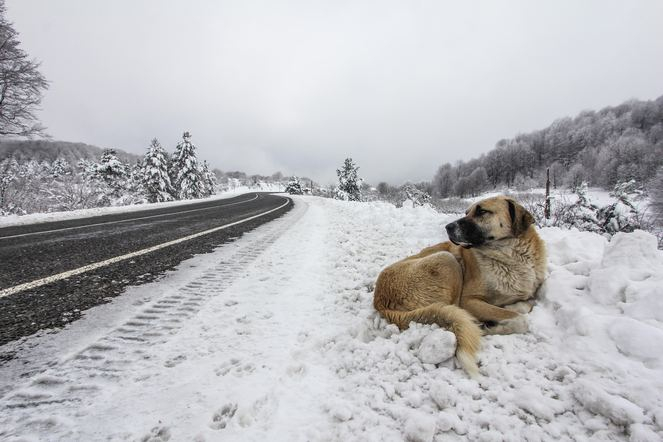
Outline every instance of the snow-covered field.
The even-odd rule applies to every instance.
[[[299,196],[291,213],[207,254],[193,258],[157,282],[133,288],[109,304],[96,308],[61,332],[34,337],[0,348],[1,352],[14,351],[18,357],[0,368],[0,440],[109,440],[178,441],[252,440],[427,441],[612,440],[657,441],[663,440],[663,257],[653,236],[642,232],[616,235],[610,242],[596,234],[547,228],[540,231],[549,249],[550,275],[529,318],[531,332],[521,335],[484,337],[480,354],[481,378],[473,381],[449,359],[449,335],[424,324],[400,333],[372,310],[372,288],[383,266],[445,238],[443,226],[453,218],[426,208],[396,208],[384,203],[353,203]]]

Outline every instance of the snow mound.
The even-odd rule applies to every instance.
[[[419,347],[418,356],[423,363],[432,364],[439,364],[453,357],[456,349],[456,336],[452,332],[444,330],[433,330],[431,333],[424,337]]]

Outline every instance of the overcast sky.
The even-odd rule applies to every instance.
[[[200,156],[219,169],[269,174],[278,170],[330,183],[346,155],[354,158],[361,168],[360,175],[373,184],[384,180],[398,185],[406,180],[430,180],[440,163],[472,158],[491,149],[499,139],[547,126],[558,117],[616,104],[631,98],[651,99],[663,94],[663,1],[431,1],[341,0],[318,1],[116,0],[6,0],[9,18],[15,23],[25,50],[42,62],[42,71],[51,83],[43,102],[42,121],[55,139],[78,141],[142,154],[155,136],[171,151],[185,129],[191,131]]]

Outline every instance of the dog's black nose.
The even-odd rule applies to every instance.
[[[445,228],[448,234],[450,234],[454,229],[456,225],[455,221],[446,225]]]

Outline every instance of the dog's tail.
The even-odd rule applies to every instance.
[[[466,311],[456,306],[439,303],[434,303],[427,306],[408,311],[379,309],[380,313],[389,321],[395,324],[402,330],[407,329],[411,321],[427,324],[436,324],[453,332],[456,336],[457,343],[456,356],[461,365],[471,377],[476,377],[478,373],[478,367],[476,361],[476,354],[479,348],[482,333],[473,316]]]

